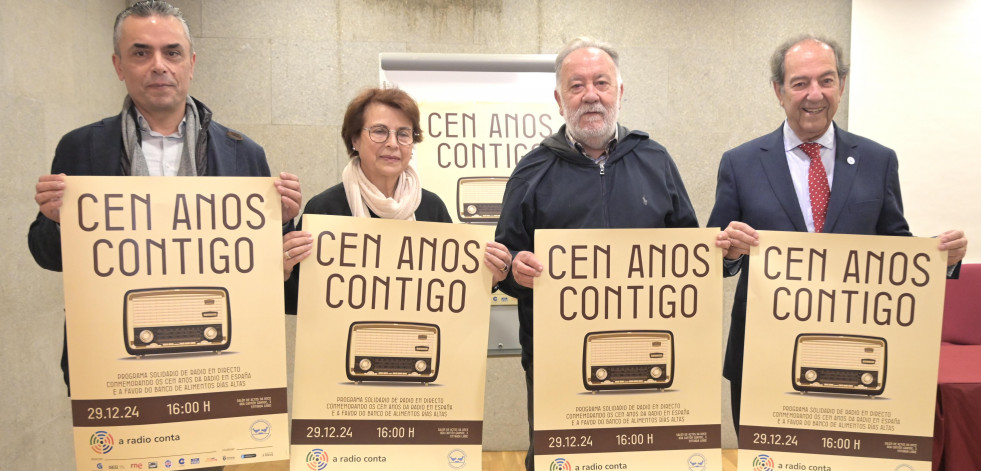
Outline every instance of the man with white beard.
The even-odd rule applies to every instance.
[[[556,83],[554,95],[566,124],[521,159],[507,183],[495,239],[512,250],[513,260],[511,272],[497,287],[518,299],[519,333],[528,394],[529,435],[533,437],[533,280],[540,275],[543,267],[534,253],[534,233],[536,229],[649,228],[698,227],[698,221],[677,168],[667,151],[646,133],[619,126],[617,120],[623,92],[616,51],[608,44],[588,38],[577,38],[568,43],[555,59]],[[529,447],[525,469],[534,470],[533,447]]]

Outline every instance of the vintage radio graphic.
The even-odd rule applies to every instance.
[[[810,333],[798,334],[795,344],[792,371],[792,384],[795,390],[803,392],[813,391],[873,395],[883,394],[885,386],[887,362],[887,343],[885,338],[851,335]]]
[[[674,358],[674,341],[672,331],[641,330],[639,331],[611,331],[587,333],[584,338],[583,355],[583,385],[589,391],[623,389],[669,388],[673,382]]]
[[[217,352],[229,348],[231,335],[230,303],[227,289],[219,287],[176,287],[129,290],[124,297],[123,325],[125,345],[129,354],[138,355],[212,350]]]
[[[428,383],[435,380],[438,373],[440,349],[440,331],[438,326],[433,324],[388,322],[356,322],[351,324],[349,331],[346,364],[347,377],[353,381],[412,381]]]
[[[508,177],[463,177],[458,180],[457,195],[458,218],[461,222],[485,224],[496,224],[500,216],[503,197]]]

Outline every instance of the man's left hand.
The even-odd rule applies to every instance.
[[[282,206],[282,223],[285,224],[295,218],[299,213],[302,201],[299,178],[295,175],[284,172],[280,172],[280,179],[275,182],[277,190],[281,196]]]

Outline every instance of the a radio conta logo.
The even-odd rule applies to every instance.
[[[572,467],[570,462],[564,458],[556,458],[551,464],[550,471],[571,471]]]
[[[309,452],[306,457],[306,463],[308,468],[312,470],[319,471],[326,469],[328,462],[328,456],[323,449],[316,448]]]
[[[108,453],[113,449],[114,439],[107,431],[96,431],[90,438],[90,445],[92,450],[97,454],[103,455]]]
[[[754,458],[753,463],[753,471],[774,471],[775,467],[774,460],[770,456],[765,454],[761,454]]]

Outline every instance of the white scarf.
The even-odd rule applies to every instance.
[[[361,168],[361,157],[352,157],[342,173],[342,179],[348,204],[354,217],[371,217],[369,210],[382,219],[415,220],[415,212],[421,202],[422,190],[418,174],[412,166],[408,166],[405,171],[401,174],[392,198],[387,197],[372,183],[368,179]]]

